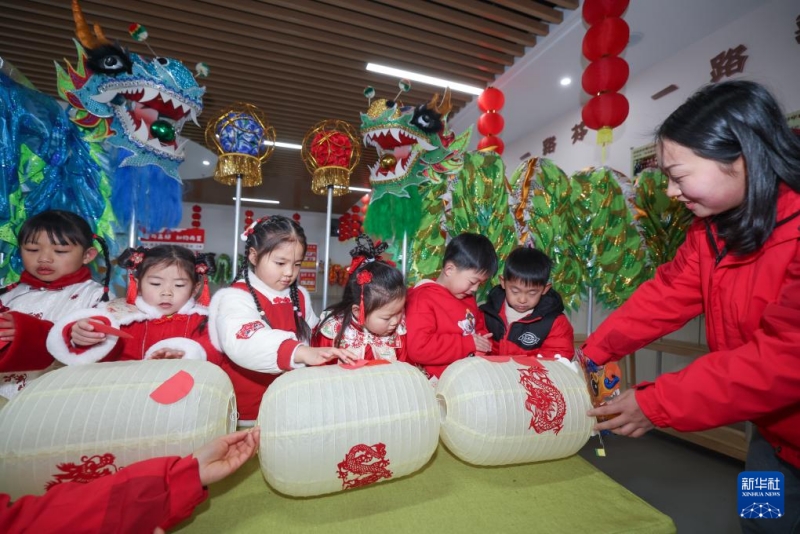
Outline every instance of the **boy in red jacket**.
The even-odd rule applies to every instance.
[[[498,264],[497,255],[490,241],[483,235],[464,233],[453,239],[446,247],[441,274],[436,280],[423,279],[407,293],[406,322],[408,349],[408,362],[417,364],[431,377],[437,379],[449,364],[475,353],[489,353],[491,349],[490,334],[487,329],[474,296],[479,286],[494,276]]]
[[[503,274],[500,278],[500,285],[493,288],[488,297],[488,301],[480,307],[488,329],[492,335],[492,353],[498,355],[516,355],[552,357],[556,355],[571,359],[574,352],[574,341],[573,328],[565,315],[562,299],[549,282],[552,262],[548,256],[540,250],[525,247],[515,249],[507,258]]]

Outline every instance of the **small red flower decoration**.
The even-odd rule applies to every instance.
[[[362,286],[372,281],[373,277],[371,272],[367,271],[362,271],[357,274],[356,282],[357,280],[358,285]]]
[[[205,275],[208,271],[208,266],[204,264],[200,264],[196,265],[195,270],[197,274]]]

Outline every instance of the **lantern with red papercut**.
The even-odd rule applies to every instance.
[[[589,26],[582,45],[583,54],[590,62],[582,75],[582,88],[593,97],[583,106],[582,119],[586,126],[597,131],[597,143],[604,146],[613,142],[613,130],[624,122],[629,112],[629,105],[626,97],[619,92],[628,80],[629,68],[627,62],[618,56],[624,51],[629,39],[630,30],[626,22],[620,17],[628,7],[629,0],[585,0],[582,11],[583,17]]]
[[[504,118],[498,113],[504,107],[504,95],[499,89],[492,87],[487,87],[478,98],[478,107],[483,113],[479,118],[477,124],[478,131],[484,136],[478,143],[478,150],[494,150],[497,154],[502,155],[504,150],[504,143],[498,136],[502,131],[504,127]]]

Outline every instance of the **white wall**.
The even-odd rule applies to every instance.
[[[631,172],[631,149],[652,142],[652,132],[664,119],[698,88],[710,81],[710,59],[722,51],[744,44],[747,48],[744,73],[736,76],[758,81],[769,87],[781,101],[787,113],[800,109],[800,45],[795,41],[796,19],[800,13],[800,4],[795,0],[776,0],[753,11],[629,80],[623,92],[630,102],[630,114],[624,125],[614,130],[614,142],[607,150],[606,164],[630,176]],[[581,121],[581,108],[577,105],[574,110],[540,130],[531,132],[512,142],[506,141],[504,159],[512,170],[518,165],[520,156],[529,151],[533,156],[541,155],[543,139],[554,135],[558,138],[556,152],[547,156],[569,174],[582,168],[601,164],[601,150],[595,143],[595,132],[590,130],[583,142],[571,144],[571,128]],[[666,337],[691,342],[706,342],[702,318],[698,318],[679,331]],[[641,351],[642,357],[637,357],[637,380],[651,380],[655,375],[655,364],[650,351]],[[585,306],[570,316],[577,333],[585,333],[587,329],[587,310]],[[664,354],[663,367],[665,371],[678,370],[689,363],[689,359]],[[649,96],[674,83],[680,89],[654,102]],[[608,311],[595,309],[592,323],[594,328],[608,315]]]
[[[767,85],[782,102],[787,112],[800,109],[800,45],[795,41],[796,19],[800,12],[800,4],[795,0],[774,0],[654,66],[629,81],[623,91],[630,104],[630,113],[625,123],[614,131],[614,141],[607,150],[607,164],[625,173],[630,174],[630,149],[651,142],[653,129],[699,87],[710,82],[710,59],[722,51],[744,44],[748,55],[743,74],[736,76],[755,80]],[[518,165],[520,156],[529,151],[533,156],[541,155],[543,139],[555,135],[557,138],[557,150],[547,156],[569,174],[588,166],[600,164],[601,150],[595,143],[595,132],[590,130],[583,142],[571,144],[571,128],[581,121],[581,107],[577,104],[573,111],[538,131],[531,132],[512,141],[506,139],[504,159],[512,169]],[[655,102],[649,96],[674,83],[680,88]]]

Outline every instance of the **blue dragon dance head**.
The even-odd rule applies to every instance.
[[[202,98],[206,88],[199,86],[192,72],[176,59],[164,57],[145,58],[109,41],[97,26],[91,30],[82,15],[77,0],[73,0],[72,7],[76,26],[78,62],[75,68],[68,64],[66,70],[57,64],[59,93],[72,107],[73,121],[83,128],[93,130],[92,136],[97,142],[104,141],[118,149],[117,166],[142,167],[154,164],[166,174],[179,182],[178,167],[184,158],[184,146],[187,141],[179,136],[187,119],[196,123],[203,108]]]

